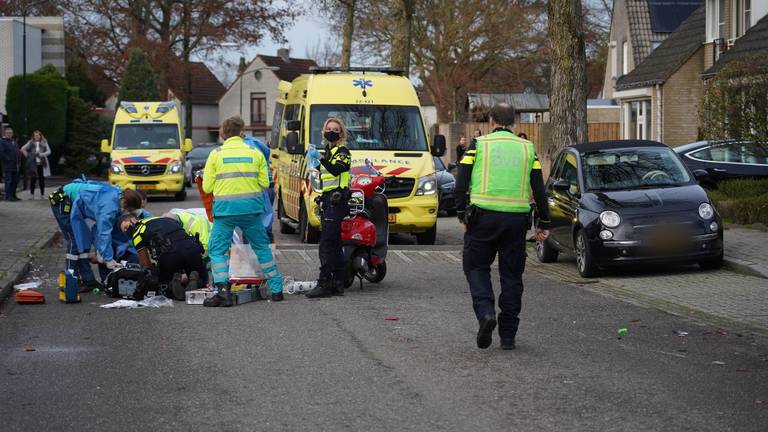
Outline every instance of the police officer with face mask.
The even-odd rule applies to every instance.
[[[341,239],[341,222],[349,212],[348,202],[349,198],[351,154],[346,146],[346,131],[342,122],[336,118],[328,118],[325,123],[323,129],[323,136],[326,143],[325,154],[321,155],[317,150],[309,149],[307,156],[319,159],[320,165],[320,175],[322,187],[321,204],[322,211],[321,220],[321,233],[319,245],[319,255],[321,264],[319,277],[317,286],[306,294],[307,298],[329,297],[335,295],[343,295],[346,276],[346,268]]]

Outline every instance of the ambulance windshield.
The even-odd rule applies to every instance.
[[[171,124],[126,124],[116,126],[114,138],[113,149],[118,150],[138,150],[161,149],[180,149],[178,126]]]
[[[322,136],[323,123],[330,117],[335,117],[342,120],[347,130],[346,146],[352,150],[421,151],[428,150],[419,108],[415,106],[350,105],[313,105],[311,109],[310,122],[310,143],[314,144],[320,148],[324,147]]]

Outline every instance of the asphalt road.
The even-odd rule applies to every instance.
[[[44,278],[48,304],[27,306],[7,305],[0,315],[0,417],[3,431],[56,430],[89,431],[119,430],[380,431],[575,431],[766,431],[768,425],[768,339],[723,332],[647,308],[639,307],[528,273],[517,351],[500,351],[497,339],[489,351],[474,347],[476,326],[461,268],[449,254],[426,250],[423,257],[430,265],[391,259],[388,277],[380,284],[350,291],[342,298],[312,300],[290,295],[283,303],[259,302],[223,310],[176,304],[172,309],[106,310],[96,306],[111,300],[87,294],[83,303],[68,306],[55,300],[52,277],[60,266],[61,250],[52,249],[36,259],[35,274]],[[315,262],[295,263],[282,254],[280,270],[295,275]],[[150,202],[153,213],[174,203]]]

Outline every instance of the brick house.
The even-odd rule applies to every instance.
[[[616,80],[614,96],[621,107],[621,136],[625,139],[652,139],[675,146],[695,141],[698,135],[698,106],[704,91],[704,79],[713,74],[725,64],[735,58],[762,50],[768,51],[768,2],[755,2],[748,0],[708,0],[689,15],[674,32],[630,72]]]
[[[225,87],[203,62],[189,62],[189,68],[191,83],[192,124],[190,137],[195,145],[208,142],[217,142],[219,135],[219,100],[225,91]],[[185,125],[186,119],[184,102],[185,98],[185,74],[181,73],[171,75],[168,84],[168,99],[176,102],[183,125]]]
[[[604,78],[603,86],[600,97],[606,99],[614,99],[615,84],[620,77],[629,73],[638,65],[674,31],[696,8],[702,4],[703,0],[615,0],[613,4],[612,17],[609,39],[609,49]]]
[[[234,115],[239,115],[244,119],[246,132],[266,142],[269,141],[274,115],[274,102],[277,96],[279,81],[291,81],[303,74],[309,73],[309,67],[316,66],[315,60],[295,58],[290,58],[288,49],[280,49],[277,56],[257,55],[247,66],[243,60],[238,78],[229,86],[219,100],[219,122]]]

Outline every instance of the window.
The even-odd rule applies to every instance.
[[[725,37],[725,0],[707,0],[706,8],[707,22],[707,41],[710,42]]]
[[[612,78],[617,78],[619,69],[618,56],[617,49],[617,45],[616,41],[610,41],[610,56],[611,74]]]
[[[569,181],[570,185],[570,192],[574,194],[578,193],[579,189],[578,182],[578,172],[576,156],[569,152],[567,152],[564,160],[565,162],[562,169],[561,175],[561,179]]]
[[[266,94],[262,92],[260,93],[251,93],[251,101],[250,110],[251,120],[250,125],[266,125]]]
[[[730,163],[760,165],[768,165],[768,144],[762,143],[748,143],[730,142],[709,147],[690,153],[690,156],[696,159],[708,161]]]
[[[295,104],[285,106],[285,113],[282,124],[284,127],[288,120],[299,120],[301,117],[301,105]],[[279,141],[279,148],[284,151],[286,150],[285,145],[285,135],[281,135]],[[299,142],[302,143],[303,136],[299,130]],[[286,134],[289,133],[286,129]]]
[[[630,59],[629,50],[629,45],[627,41],[624,41],[622,45],[622,74],[625,75],[629,73],[629,57]]]
[[[650,139],[651,135],[652,116],[650,99],[649,100],[635,101],[624,104],[624,139]]]
[[[586,190],[623,190],[650,187],[679,186],[689,183],[691,179],[687,171],[677,155],[671,149],[664,147],[637,147],[633,148],[617,149],[591,152],[584,155],[582,159],[585,186]]]
[[[751,0],[733,0],[732,9],[732,13],[733,17],[732,22],[732,36],[734,39],[742,36],[751,26]]]
[[[282,116],[284,109],[285,105],[283,103],[277,102],[275,106],[274,114],[272,124],[272,130],[269,142],[270,148],[277,148],[279,140],[282,121]]]

